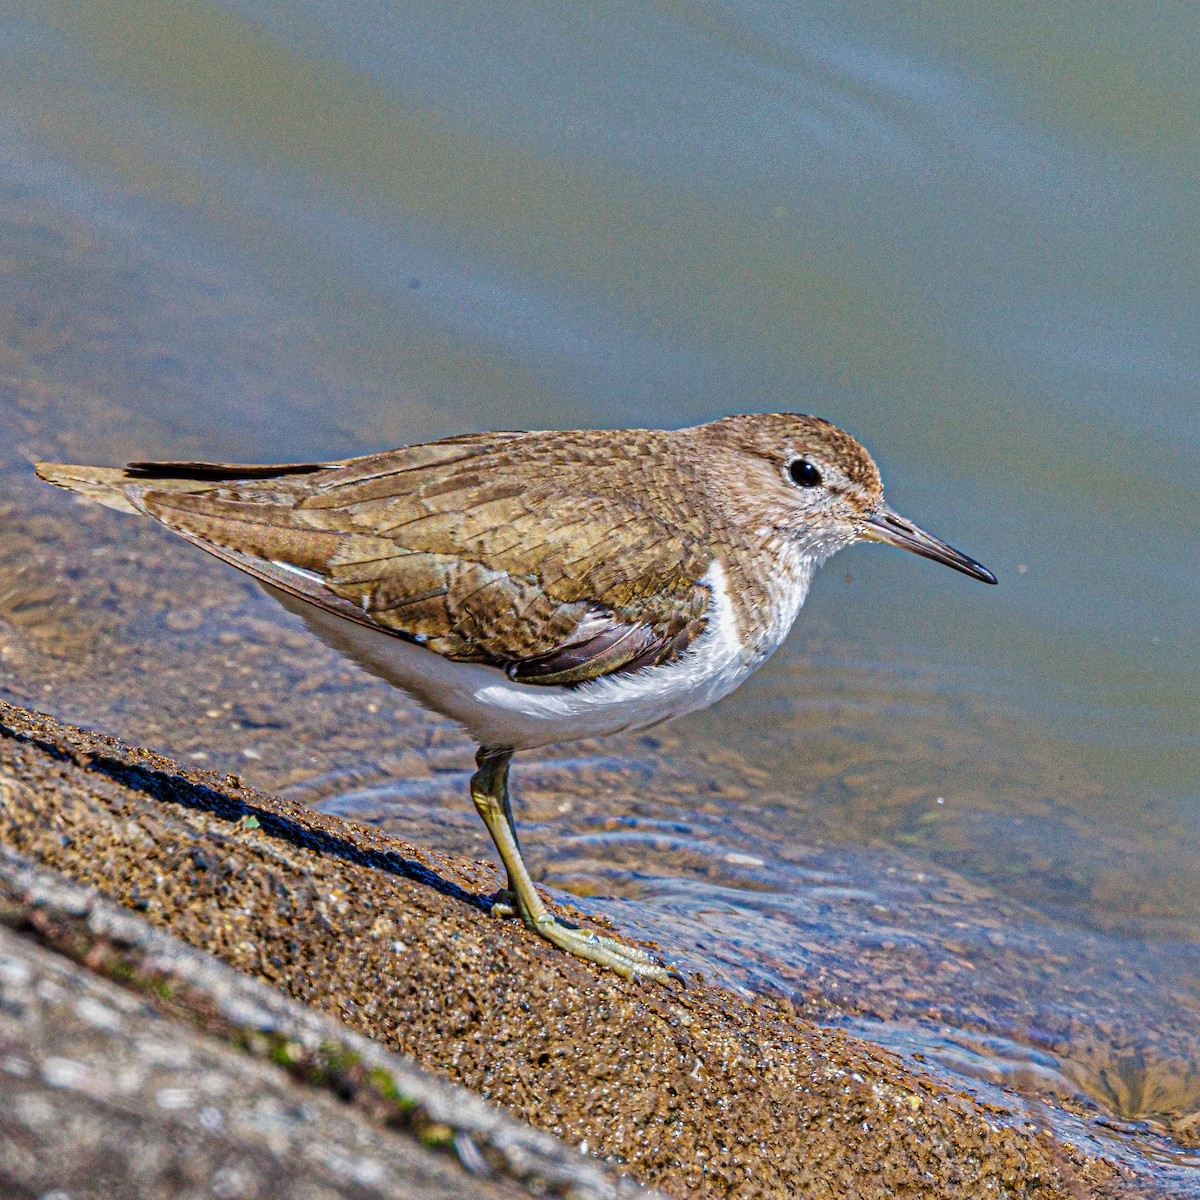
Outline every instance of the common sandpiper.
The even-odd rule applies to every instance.
[[[664,979],[675,972],[636,947],[557,920],[538,893],[521,856],[506,780],[514,751],[640,729],[707,707],[736,688],[778,648],[799,612],[816,569],[837,550],[864,539],[901,547],[991,584],[997,580],[985,567],[895,513],[885,504],[879,470],[859,441],[825,420],[797,413],[735,415],[691,428],[478,433],[335,462],[252,466],[186,462],[138,462],[119,468],[38,463],[41,478],[123,512],[145,515],[254,578],[325,641],[465,729],[479,747],[469,792],[507,871],[508,887],[494,911],[513,914],[557,947],[630,976]]]

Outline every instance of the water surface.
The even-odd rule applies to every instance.
[[[5,696],[481,858],[491,851],[461,792],[471,747],[452,729],[329,654],[247,583],[157,531],[36,485],[28,458],[202,457],[255,461],[326,458],[483,427],[682,425],[738,410],[813,410],[859,434],[880,460],[892,504],[996,570],[995,590],[880,546],[852,549],[825,568],[785,650],[730,701],[658,733],[530,755],[516,777],[536,871],[738,986],[782,992],[823,1019],[848,1021],[971,1082],[1017,1088],[1039,1121],[1076,1120],[1176,1188],[1188,1187],[1200,1134],[1200,732],[1197,240],[1200,210],[1200,14],[1191,5],[1105,14],[1059,3],[1015,14],[948,6],[725,4],[472,5],[12,0],[0,4],[0,688]]]

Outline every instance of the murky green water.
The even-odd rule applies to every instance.
[[[1200,11],[1193,6],[1043,6],[703,4],[495,5],[11,1],[0,4],[0,686],[6,696],[481,856],[487,845],[460,793],[468,747],[454,732],[327,654],[248,585],[156,531],[36,486],[28,457],[322,459],[474,428],[689,423],[736,410],[791,408],[824,414],[858,433],[880,460],[892,503],[997,571],[995,590],[878,546],[847,551],[825,569],[784,652],[731,700],[656,737],[561,749],[519,768],[531,855],[548,883],[629,899],[596,903],[674,946],[696,968],[788,994],[971,1078],[1017,1085],[1057,1121],[1074,1095],[1100,1102],[1135,1160],[1175,1161],[1173,1187],[1200,1173],[1153,1132],[1200,1144],[1200,516],[1200,262]]]

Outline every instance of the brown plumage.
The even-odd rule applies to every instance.
[[[595,431],[475,434],[330,464],[289,464],[278,467],[195,463],[136,463],[122,471],[39,463],[41,477],[67,487],[114,490],[120,507],[132,507],[261,580],[348,617],[408,638],[449,659],[504,667],[512,678],[530,683],[567,684],[671,660],[704,629],[709,596],[700,581],[714,556],[752,537],[724,494],[747,482],[728,454],[777,465],[789,446],[838,456],[853,483],[878,489],[878,474],[868,455],[847,434],[816,418],[783,415],[728,419],[687,431],[629,430],[616,439]],[[741,603],[766,602],[762,580],[738,580]],[[698,494],[725,499],[713,507],[695,505]]]

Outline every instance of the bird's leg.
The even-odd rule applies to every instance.
[[[509,871],[507,887],[501,891],[492,906],[492,916],[509,917],[520,915],[515,882]],[[519,858],[522,858],[507,780],[508,763],[512,754],[505,761],[505,773],[501,788],[503,796],[503,812]]]
[[[514,907],[526,926],[560,948],[577,956],[611,968],[626,978],[644,976],[660,982],[679,974],[662,966],[641,949],[559,922],[549,911],[537,891],[525,865],[519,848],[507,787],[511,750],[482,747],[476,755],[477,769],[470,782],[471,797],[495,844],[506,870]]]
[[[494,840],[507,873],[507,887],[501,891],[491,910],[494,916],[524,916],[526,910],[522,907],[518,877],[514,863],[528,876],[523,864],[507,783],[512,751],[482,747],[476,755],[477,770],[470,783],[473,802]],[[538,906],[545,912],[543,903],[533,892]],[[529,890],[533,891],[533,883],[529,878]],[[503,820],[503,830],[498,824]]]

